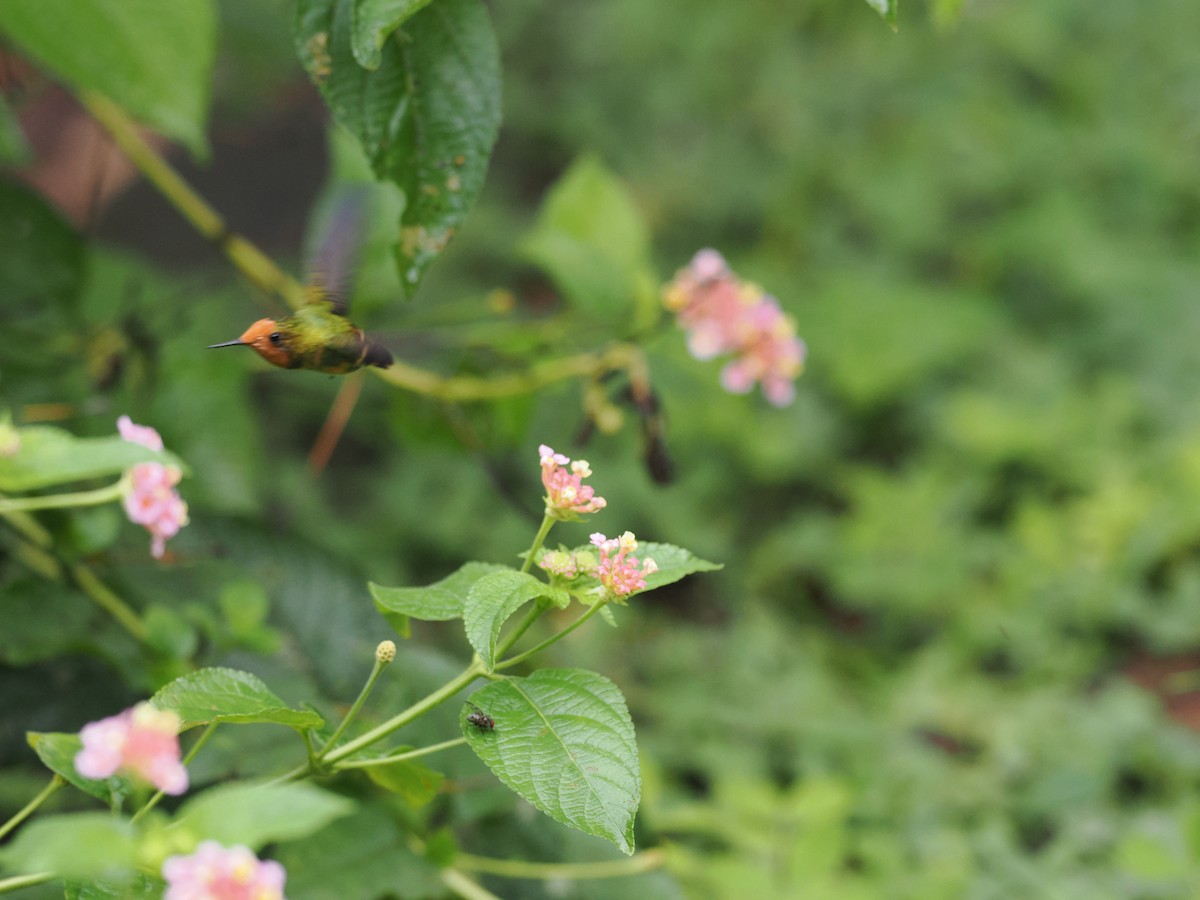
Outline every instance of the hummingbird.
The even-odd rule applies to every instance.
[[[362,200],[356,194],[341,202],[315,261],[306,290],[307,302],[293,314],[279,319],[263,318],[253,323],[235,340],[209,345],[209,349],[233,346],[248,346],[273,365],[288,369],[309,369],[331,374],[346,374],[367,365],[385,368],[393,364],[393,354],[379,343],[370,339],[349,320],[345,291],[361,228]]]

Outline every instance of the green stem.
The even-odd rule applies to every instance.
[[[538,653],[567,635],[579,627],[598,612],[606,604],[603,602],[597,602],[573,622],[560,631],[531,648],[511,658],[503,660],[493,668],[497,671],[511,667]]]
[[[521,572],[526,573],[530,570],[537,552],[542,546],[551,528],[556,520],[551,515],[545,514],[522,565]]]
[[[182,761],[185,767],[190,763],[218,726],[219,722],[211,722],[196,740]],[[131,823],[137,822],[163,799],[164,792],[160,790],[154,794],[140,810],[131,817]]]
[[[20,533],[33,544],[42,549],[47,549],[53,546],[53,539],[51,534],[37,522],[35,518],[24,513],[15,512],[0,512],[0,514],[14,529]]]
[[[0,879],[0,893],[4,893],[14,891],[26,887],[38,885],[54,880],[59,877],[53,873],[41,873],[37,874],[18,876],[5,879]]]
[[[76,564],[69,569],[70,575],[80,589],[84,591],[93,601],[111,615],[136,639],[141,642],[147,642],[149,635],[149,630],[140,616],[83,564]]]
[[[330,752],[325,758],[325,763],[333,763],[350,756],[365,747],[377,742],[452,697],[484,673],[483,663],[476,659],[460,674],[443,686],[387,721]]]
[[[464,874],[453,868],[445,868],[440,870],[439,876],[443,883],[453,892],[466,900],[502,900],[498,896],[492,893]]]
[[[334,746],[357,715],[362,707],[387,663],[381,661],[377,655],[374,662],[373,668],[358,696],[333,734],[316,755],[315,761],[319,763]]]
[[[136,123],[121,107],[95,91],[84,89],[76,95],[90,113],[109,133],[115,142],[135,166],[200,234],[220,248],[234,265],[251,281],[261,289],[279,296],[293,308],[297,309],[306,302],[304,287],[277,267],[274,262],[246,239],[229,231],[224,221],[143,138]]]
[[[49,581],[62,581],[62,567],[57,558],[49,549],[52,545],[52,541],[47,533],[23,512],[5,512],[0,515],[27,539],[16,548],[16,556],[31,569]],[[78,588],[97,604],[111,615],[139,642],[145,642],[149,635],[148,629],[139,615],[82,563],[69,567],[68,573]]]
[[[129,479],[126,475],[111,485],[93,490],[51,495],[16,498],[0,498],[0,514],[8,513],[98,505],[118,500],[128,491]]]
[[[547,880],[579,880],[629,876],[648,872],[661,867],[665,861],[665,855],[662,850],[656,849],[637,854],[627,859],[577,863],[545,863],[484,857],[459,852],[454,859],[455,865],[465,870],[506,877]]]
[[[466,743],[466,737],[460,737],[436,744],[391,756],[375,759],[351,760],[343,763],[336,767],[339,770],[375,767],[429,755],[436,752]]]
[[[44,789],[19,811],[0,827],[0,841],[6,836],[37,809],[43,803],[67,782],[60,775],[54,774]]]

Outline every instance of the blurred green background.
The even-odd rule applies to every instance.
[[[37,579],[0,544],[0,808],[19,809],[43,778],[22,736],[26,730],[71,730],[138,697],[189,661],[253,669],[288,701],[348,702],[388,627],[373,611],[364,582],[426,583],[471,558],[510,562],[529,542],[539,510],[537,443],[589,459],[609,508],[593,527],[677,544],[727,566],[635,601],[615,631],[598,625],[553,648],[546,662],[597,667],[625,690],[638,731],[646,780],[638,845],[668,848],[669,870],[630,881],[560,884],[487,880],[503,897],[1192,898],[1200,888],[1200,363],[1200,264],[1200,8],[1191,3],[968,2],[956,24],[913,2],[894,35],[862,1],[506,0],[491,7],[504,62],[504,127],[480,205],[411,304],[394,299],[385,277],[360,284],[356,317],[406,358],[449,373],[479,363],[463,347],[555,305],[546,281],[517,250],[545,191],[579,155],[592,152],[627,184],[650,225],[664,281],[700,247],[715,246],[794,314],[811,353],[793,407],[719,393],[716,364],[689,360],[680,335],[666,328],[648,349],[678,478],[657,486],[643,467],[635,423],[580,447],[579,386],[566,384],[533,397],[451,411],[369,379],[346,434],[319,479],[304,461],[339,385],[325,376],[270,370],[249,354],[204,351],[270,309],[143,184],[69,228],[15,179],[0,191],[0,399],[20,421],[53,414],[79,434],[110,434],[119,413],[154,426],[192,469],[181,488],[193,512],[168,567],[148,559],[144,535],[110,508],[44,517],[64,542],[153,621],[155,650],[138,647],[80,596]],[[287,2],[224,1],[209,166],[180,166],[235,227],[300,272],[305,232],[330,159],[323,108],[293,59]],[[454,786],[404,828],[451,823],[470,852],[548,860],[610,859],[616,852],[530,812],[460,750],[442,760]],[[401,890],[346,847],[320,839],[284,848],[291,897],[323,897],[312,859],[358,878],[343,896],[438,896],[431,885]],[[385,708],[440,682],[466,650],[456,629],[424,626],[403,646]],[[253,731],[217,738],[196,779],[278,770],[296,749]],[[27,74],[21,114],[29,129],[65,116],[45,82]],[[441,710],[411,736],[413,744],[454,734],[456,710]],[[497,287],[516,294],[516,312],[500,313],[486,298]],[[585,539],[583,524],[554,535],[568,544]]]

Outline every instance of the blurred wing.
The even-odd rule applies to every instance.
[[[358,187],[347,187],[339,190],[332,201],[332,211],[327,218],[310,265],[309,290],[310,302],[330,302],[332,311],[337,315],[346,316],[348,299],[352,292],[357,259],[364,230],[367,207],[367,197],[365,189]]]

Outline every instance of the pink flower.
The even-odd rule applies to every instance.
[[[698,252],[690,263],[664,289],[664,306],[676,312],[678,324],[687,331],[689,352],[697,359],[706,360],[728,354],[735,356],[722,372],[721,381],[727,391],[744,394],[761,382],[764,395],[773,405],[785,406],[794,398],[794,381],[802,370],[807,348],[796,335],[794,321],[782,311],[776,299],[766,294],[757,285],[741,282],[716,250],[706,249]]]
[[[166,540],[174,536],[187,521],[187,505],[175,489],[182,475],[178,468],[155,462],[138,463],[130,470],[131,488],[124,498],[124,506],[131,521],[146,528],[151,534],[151,553],[156,559],[164,556]],[[154,450],[163,450],[162,439],[153,428],[134,424],[127,415],[118,419],[118,428],[122,438]]]
[[[653,559],[647,559],[641,562],[633,554],[638,545],[632,532],[626,531],[618,538],[609,539],[600,533],[590,534],[590,542],[598,548],[600,556],[594,575],[615,599],[625,597],[646,587],[645,576],[655,572],[659,569]]]
[[[193,854],[186,856],[172,856],[165,860],[161,871],[168,886],[163,900],[284,900],[283,890],[287,874],[282,865],[272,860],[259,860],[248,847],[240,846],[226,848],[212,840],[201,842]]]
[[[564,521],[576,519],[580,514],[595,512],[607,506],[604,498],[596,496],[593,487],[582,484],[582,479],[592,475],[589,464],[584,460],[573,461],[544,444],[539,446],[539,453],[542,470],[542,482],[546,489],[545,503],[547,515]]]
[[[182,794],[188,787],[188,772],[181,762],[178,738],[180,719],[176,713],[157,709],[146,701],[117,715],[88,724],[79,732],[84,748],[75,756],[74,765],[79,774],[87,778],[98,779],[108,778],[120,771],[146,781],[165,793],[175,795]]]
[[[561,550],[549,550],[543,553],[537,564],[545,571],[565,579],[575,578],[579,573],[580,569],[579,562],[574,553],[559,549]]]
[[[162,451],[164,447],[161,437],[155,429],[149,426],[145,426],[134,424],[128,415],[122,415],[117,423],[120,436],[127,441],[136,443],[155,451]]]

